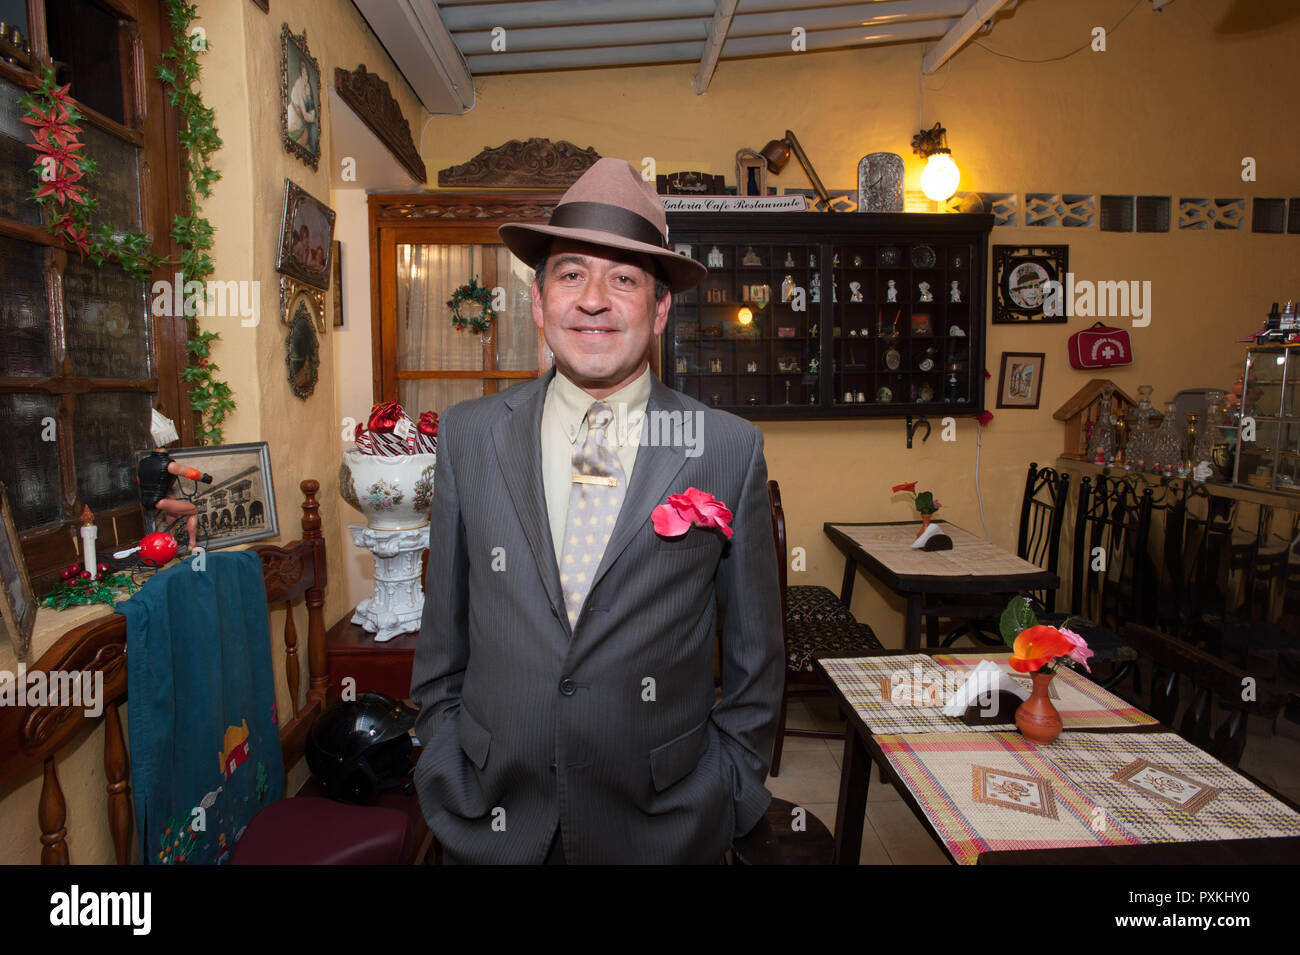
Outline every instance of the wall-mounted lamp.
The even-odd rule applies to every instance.
[[[946,130],[937,122],[931,129],[919,131],[912,139],[913,152],[927,158],[927,163],[921,177],[921,189],[927,197],[937,202],[944,202],[955,193],[960,179],[960,172],[946,143]]]
[[[752,324],[753,318],[753,313],[751,309],[747,307],[742,307],[737,314],[737,321],[740,325],[745,326]]]
[[[777,176],[787,166],[792,152],[798,159],[814,188],[819,199],[827,210],[834,211],[828,194],[797,139],[792,131],[786,129],[784,139],[771,141],[762,149],[760,154],[766,162],[768,170]]]

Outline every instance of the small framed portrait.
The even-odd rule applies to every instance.
[[[320,360],[317,327],[323,323],[322,305],[318,298],[308,289],[299,288],[290,296],[284,319],[287,329],[285,340],[285,358],[287,379],[295,396],[304,400],[312,395],[318,381]]]
[[[320,154],[321,114],[322,110],[320,72],[317,61],[308,50],[305,30],[299,35],[292,34],[287,23],[283,23],[281,34],[280,90],[281,98],[281,132],[285,148],[313,169],[317,169]]]
[[[319,289],[327,290],[330,285],[335,211],[286,178],[283,211],[276,270]]]
[[[344,323],[341,258],[341,243],[336,239],[332,244],[332,267],[333,273],[331,287],[332,291],[333,317],[333,326],[337,328],[343,327]]]
[[[0,523],[3,527],[0,537],[0,574],[3,578],[3,587],[0,591],[0,619],[18,660],[24,662],[29,654],[38,606],[31,584],[13,514],[4,484],[0,483]]]
[[[197,508],[199,545],[211,550],[230,547],[278,536],[278,521],[267,442],[168,449],[168,455],[177,462],[210,475],[213,479],[210,484],[178,477],[167,496],[189,498]],[[137,454],[137,466],[149,452],[140,450]],[[145,513],[145,526],[149,527],[153,519],[152,513]]]
[[[1064,283],[1068,268],[1068,246],[1024,246],[994,245],[993,250],[993,324],[1065,323],[1067,318],[1063,307],[1058,315],[1046,315],[1044,308],[1047,299],[1049,282]]]
[[[1011,408],[1038,409],[1040,400],[1044,360],[1044,353],[1020,353],[1002,352],[997,401],[998,409]]]

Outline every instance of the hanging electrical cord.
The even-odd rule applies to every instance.
[[[989,53],[1001,57],[1025,63],[1041,63],[1054,62],[1066,59],[1090,48],[1093,42],[1091,38],[1080,46],[1069,52],[1061,55],[1039,59],[1029,59],[991,49],[981,42],[973,41],[972,45],[979,47]],[[1134,4],[1107,32],[1107,36],[1111,35],[1145,0],[1137,0]],[[1171,5],[1175,0],[1169,0],[1161,9]]]
[[[982,441],[982,425],[977,417],[976,421],[977,429],[977,440],[976,463],[974,480],[980,518],[986,540],[991,540],[987,526],[983,508],[982,495],[979,478],[980,472]]]

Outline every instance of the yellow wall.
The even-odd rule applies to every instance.
[[[225,443],[268,441],[281,537],[264,543],[287,542],[301,537],[300,480],[310,477],[320,481],[319,501],[328,556],[327,625],[351,607],[343,581],[345,520],[337,487],[337,472],[342,446],[336,406],[332,318],[328,312],[320,350],[320,378],[313,396],[303,401],[293,395],[286,380],[284,328],[279,319],[279,276],[275,271],[285,176],[328,204],[339,185],[340,166],[331,152],[329,97],[322,94],[321,158],[316,172],[283,149],[280,133],[279,65],[282,21],[296,34],[306,28],[308,48],[320,66],[322,87],[332,84],[335,66],[351,70],[361,63],[386,81],[416,130],[423,117],[416,99],[349,0],[275,0],[270,17],[245,0],[198,0],[199,24],[205,30],[209,53],[201,59],[201,93],[213,110],[223,143],[213,162],[222,175],[204,209],[215,230],[213,280],[260,281],[260,323],[245,329],[237,318],[208,318],[201,325],[222,335],[212,357],[233,390],[237,408],[224,425]],[[59,758],[59,776],[68,804],[68,842],[73,863],[102,863],[114,860],[106,829],[102,728],[96,728]],[[41,783],[39,766],[4,794],[0,818],[0,863],[35,863],[40,861],[36,809]],[[280,646],[285,611],[274,610],[271,620],[279,713],[291,713]],[[44,611],[32,659],[80,619]],[[295,617],[299,641],[303,693],[307,687],[306,613],[300,605]],[[304,763],[289,774],[291,791],[307,777]]]
[[[961,190],[1224,197],[1300,196],[1298,113],[1293,85],[1278,78],[1300,40],[1300,21],[1285,23],[1274,33],[1216,33],[1229,0],[1175,3],[1158,15],[1143,3],[1107,39],[1107,50],[1046,64],[1022,64],[969,45],[925,84],[923,125],[942,121],[962,173]],[[856,164],[867,152],[892,151],[905,157],[908,190],[918,190],[921,160],[909,150],[918,119],[921,44],[721,62],[705,96],[692,92],[693,65],[478,78],[476,108],[462,117],[435,117],[422,143],[430,174],[510,139],[544,136],[633,161],[654,156],[659,173],[694,168],[735,179],[735,153],[794,130],[828,189],[856,188]],[[1233,341],[1258,327],[1270,301],[1300,295],[1300,237],[1188,231],[1149,235],[1102,233],[1096,229],[996,228],[990,242],[1069,244],[1071,270],[1082,280],[1151,280],[1154,307],[1150,327],[1132,330],[1136,364],[1109,373],[1124,390],[1149,382],[1160,401],[1182,388],[1232,384],[1243,348]],[[889,485],[916,479],[945,504],[941,516],[978,532],[980,521],[975,497],[976,425],[966,417],[958,421],[956,443],[930,442],[907,451],[902,420],[764,423],[769,471],[782,485],[791,545],[808,549],[807,573],[790,581],[839,587],[842,559],[821,533],[824,520],[909,520],[910,505],[889,495]],[[989,532],[996,543],[1013,548],[1020,493],[1028,461],[1052,462],[1063,447],[1062,427],[1051,414],[1092,376],[1068,367],[1065,338],[1094,320],[1074,319],[1068,324],[1027,329],[990,325],[987,348],[993,423],[984,430],[980,480]],[[1053,57],[1090,41],[1092,26],[1111,26],[1133,4],[1128,0],[1095,0],[1089,3],[1022,0],[980,43],[1025,58]],[[998,410],[993,405],[1000,353],[1011,349],[1047,353],[1040,410]],[[859,579],[853,608],[888,644],[902,645],[901,608]],[[793,162],[772,184],[806,189],[811,185]],[[1259,182],[1240,181],[1242,156],[1258,160]],[[1290,4],[1279,2],[1260,5],[1289,13]]]

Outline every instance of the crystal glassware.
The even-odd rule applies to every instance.
[[[1087,453],[1089,462],[1095,462],[1099,454],[1105,463],[1114,459],[1118,447],[1113,410],[1113,398],[1114,386],[1108,382],[1103,387],[1098,409],[1098,416],[1090,432]]]
[[[1138,404],[1130,411],[1128,418],[1128,435],[1125,459],[1133,468],[1146,469],[1153,465],[1154,437],[1153,420],[1157,413],[1151,404],[1150,396],[1154,389],[1149,385],[1141,385],[1138,390],[1140,396]]]
[[[1153,435],[1150,466],[1159,471],[1167,471],[1180,467],[1184,459],[1184,437],[1177,428],[1177,407],[1175,402],[1167,400],[1162,422]]]

